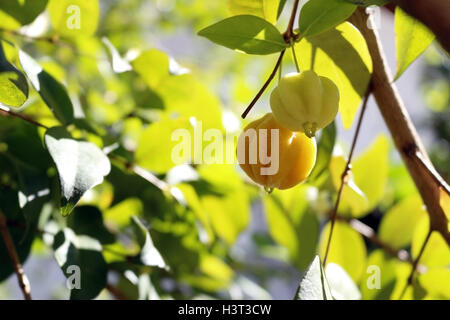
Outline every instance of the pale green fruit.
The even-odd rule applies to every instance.
[[[290,130],[303,132],[309,137],[313,137],[316,131],[325,127],[333,121],[338,111],[339,101],[339,92],[337,86],[329,79],[325,77],[319,76],[313,71],[309,70],[298,73],[292,73],[285,76],[281,79],[278,85],[271,94],[270,103],[273,114],[275,118],[281,125]]]

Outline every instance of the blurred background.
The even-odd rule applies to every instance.
[[[102,0],[97,38],[107,37],[123,57],[132,58],[149,49],[159,49],[171,57],[178,71],[188,72],[207,87],[218,99],[222,113],[222,123],[229,132],[238,131],[243,127],[239,116],[272,70],[277,56],[248,56],[213,44],[197,35],[198,30],[230,15],[225,1],[175,0]],[[228,267],[213,261],[210,272],[222,268],[221,277],[215,284],[175,281],[169,277],[157,276],[157,292],[164,292],[173,297],[179,295],[191,298],[205,297],[271,299],[293,299],[303,269],[292,258],[289,249],[274,240],[260,195],[262,191],[251,186],[248,225],[236,234],[236,238],[221,244],[210,245],[209,252],[228,262]],[[28,52],[39,52],[47,68],[65,80],[72,93],[80,92],[81,105],[90,103],[96,106],[88,111],[88,116],[97,118],[97,122],[112,128],[125,113],[130,114],[130,121],[122,125],[127,129],[128,135],[120,140],[126,145],[136,147],[138,133],[132,129],[153,116],[155,98],[136,84],[133,90],[121,85],[116,75],[111,75],[107,51],[99,42],[83,40],[74,49],[69,46],[60,46],[55,49],[51,43],[29,43],[24,39],[17,39]],[[432,160],[438,170],[446,180],[450,180],[450,103],[449,60],[434,43],[395,83]],[[34,299],[68,299],[69,292],[65,285],[65,277],[48,248],[40,241],[35,241],[30,256],[23,267],[30,280]],[[389,138],[389,177],[398,183],[388,185],[383,202],[362,220],[377,230],[383,211],[400,199],[398,193],[413,194],[414,188],[397,154]],[[371,97],[356,149],[357,156],[371,145],[380,134],[390,135],[374,101]],[[395,46],[393,13],[386,9],[381,9],[378,30],[391,70],[395,70]],[[32,24],[21,29],[24,34],[35,37],[47,34],[51,28],[48,12],[44,12]],[[332,197],[330,192],[324,194],[316,188],[301,191],[319,211],[329,210]],[[22,299],[15,276],[0,284],[0,299]],[[336,122],[339,146],[347,151],[356,128],[345,131],[339,118]],[[270,87],[247,119],[252,120],[269,111],[268,99]],[[289,0],[277,25],[283,30],[287,22],[290,6]],[[283,64],[283,73],[295,70],[289,53]],[[98,69],[106,79],[106,87],[90,69]],[[39,113],[32,100],[26,107],[33,116]],[[108,275],[112,283],[120,281],[120,276],[113,273]],[[113,298],[105,289],[98,298],[103,299]],[[230,283],[226,275],[229,271],[235,273]],[[318,214],[318,224],[324,225],[323,215]],[[129,102],[133,94],[139,97],[137,102]],[[369,253],[374,249],[373,245],[366,242]],[[143,105],[137,109],[131,107],[134,103]],[[89,204],[89,194],[82,200]],[[101,56],[98,61],[88,55]],[[228,284],[222,288],[220,281]],[[79,82],[81,87],[76,87],[75,82]],[[177,250],[176,245],[168,250]],[[185,172],[177,178],[183,179]],[[38,115],[44,120],[46,115]],[[216,286],[217,290],[207,290]]]

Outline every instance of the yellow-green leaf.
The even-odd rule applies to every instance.
[[[397,69],[395,79],[398,79],[401,75],[416,58],[430,45],[434,38],[434,34],[420,22],[407,14],[397,6],[395,10],[395,22]]]
[[[297,265],[300,270],[304,270],[314,257],[319,231],[319,223],[316,216],[311,212],[308,211],[308,191],[312,188],[305,185],[301,185],[294,188],[282,191],[274,190],[271,194],[264,197],[264,203],[269,231],[274,240],[288,249],[291,260]]]
[[[9,30],[13,30],[25,25],[29,24],[35,20],[38,15],[44,11],[47,4],[48,0],[2,0],[0,3],[0,28],[4,28]]]
[[[372,63],[368,49],[364,39],[357,29],[351,23],[346,22],[338,26],[316,36],[303,38],[300,42],[295,45],[295,48],[301,70],[313,70],[318,74],[329,78],[334,81],[338,88],[340,93],[340,101],[339,108],[342,118],[343,124],[346,129],[350,128],[366,90],[372,70]]]
[[[421,287],[425,289],[427,293],[427,296],[433,299],[437,299],[450,300],[450,268],[436,268],[430,270],[423,274],[418,277],[418,281]]]
[[[450,248],[440,233],[433,231],[422,255],[420,259],[420,263],[428,267],[444,267],[450,265]],[[414,232],[411,247],[412,258],[416,258],[418,255],[426,237],[429,231],[429,220],[428,216],[424,216],[419,222]]]
[[[445,188],[440,187],[440,205],[445,214],[447,218],[448,226],[448,230],[450,230],[450,195],[443,189]]]
[[[404,199],[395,205],[384,215],[379,228],[379,237],[384,241],[397,249],[405,247],[409,245],[412,239],[412,235],[417,224],[426,214],[426,210],[424,209],[422,201],[419,195],[415,194]]]
[[[366,269],[361,280],[360,287],[363,300],[388,300],[393,292],[396,283],[397,271],[397,264],[396,259],[381,249],[377,249],[370,254],[367,260]]]
[[[228,0],[227,3],[228,8],[231,14],[236,15],[242,15],[246,14],[258,16],[272,23],[276,22],[281,11],[286,1],[287,0]]]

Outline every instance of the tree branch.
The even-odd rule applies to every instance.
[[[332,236],[337,216],[337,213],[343,190],[344,186],[346,185],[348,180],[348,176],[351,170],[351,163],[356,144],[359,134],[362,122],[363,117],[367,106],[368,98],[371,92],[371,82],[369,82],[363,101],[361,110],[355,133],[353,139],[348,158],[346,165],[343,172],[341,176],[341,183],[338,192],[334,208],[331,217],[331,225],[324,257],[323,264],[325,267],[327,260],[329,251],[331,243]]]
[[[424,24],[436,35],[437,39],[446,51],[450,53],[450,22],[449,18],[450,14],[450,1],[436,0],[391,0],[394,4],[399,6],[404,11]]]
[[[372,58],[373,66],[372,82],[373,84],[373,93],[381,113],[394,141],[395,145],[403,160],[426,206],[430,221],[431,230],[439,231],[450,246],[450,232],[447,228],[447,219],[440,205],[440,187],[449,190],[447,183],[442,179],[433,167],[424,148],[421,140],[399,95],[395,85],[391,81],[391,75],[376,31],[368,28],[367,23],[368,15],[360,8],[355,11],[350,20],[361,32],[365,39]]]
[[[15,247],[7,226],[7,220],[5,216],[1,210],[0,213],[0,232],[2,236],[7,250],[13,265],[15,273],[16,273],[20,287],[24,296],[25,300],[31,300],[31,293],[29,281],[25,273],[24,272],[21,264]]]

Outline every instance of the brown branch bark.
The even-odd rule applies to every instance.
[[[450,53],[450,1],[446,0],[392,0],[392,2],[402,8],[407,13],[423,23],[435,34],[437,39],[446,51]]]
[[[22,266],[19,259],[17,252],[7,226],[7,220],[5,216],[1,210],[0,212],[0,232],[5,244],[7,250],[14,268],[14,270],[17,276],[20,287],[24,296],[25,300],[31,300],[31,296],[30,285],[27,277],[23,270]]]
[[[440,187],[444,188],[448,192],[450,189],[446,182],[441,178],[434,168],[428,157],[421,140],[399,95],[396,87],[391,81],[391,75],[376,30],[368,29],[367,22],[368,16],[363,9],[358,9],[349,20],[359,29],[366,40],[372,58],[373,66],[372,82],[373,86],[373,93],[381,113],[394,141],[395,145],[403,160],[426,206],[430,221],[431,229],[439,232],[450,246],[450,233],[447,227],[447,219],[440,205]]]

